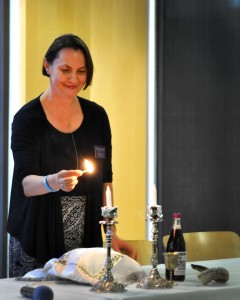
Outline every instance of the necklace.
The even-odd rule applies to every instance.
[[[73,132],[71,132],[71,135],[74,147],[75,151],[76,158],[77,164],[76,163],[77,169],[76,167],[77,171],[79,169],[78,156],[76,145],[74,137]]]
[[[55,111],[57,110],[50,110],[48,109],[44,112],[48,112],[48,113],[45,114],[49,116],[49,111],[51,115],[52,114],[54,113],[57,118],[63,123],[67,122],[66,123],[66,131],[71,134],[72,142],[73,142],[74,150],[76,158],[76,168],[79,169],[79,162],[77,149],[76,144],[73,133],[72,128],[71,120],[73,115],[74,109],[74,105],[76,102],[77,101],[73,101],[71,105],[72,107],[71,112],[68,119],[64,118]],[[54,123],[53,121],[53,127],[54,125],[55,121]],[[51,123],[50,119],[49,122]]]
[[[74,103],[76,102],[73,102],[72,105],[72,109],[69,117],[67,121],[66,122],[66,128],[68,132],[72,131],[71,128],[72,130],[71,121],[73,115],[74,109]],[[62,121],[64,121],[63,118],[62,118],[59,116]],[[75,145],[75,142],[74,143]],[[76,150],[76,147],[75,148]]]
[[[75,109],[77,112],[77,109],[75,103],[76,103],[75,100],[71,103],[70,109],[69,107],[70,113],[68,117],[64,117],[66,116],[66,112],[65,109],[63,114],[60,114],[58,110],[57,109],[53,109],[49,110],[49,111],[53,117],[52,121],[54,124],[57,120],[57,122],[59,129],[65,132],[72,132],[72,120]],[[54,114],[55,115],[55,119],[54,116]],[[54,119],[56,120],[55,122]]]

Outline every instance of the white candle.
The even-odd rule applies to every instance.
[[[110,186],[107,186],[106,193],[106,199],[107,207],[112,207],[112,202],[111,191],[109,187]]]
[[[152,191],[152,206],[157,206],[157,192],[156,185],[154,185]]]

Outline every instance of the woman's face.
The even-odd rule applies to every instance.
[[[46,61],[44,63],[45,68],[50,76],[50,86],[53,92],[57,93],[58,95],[63,97],[72,96],[76,96],[83,88],[86,82],[87,74],[87,70],[85,62],[85,56],[81,50],[76,50],[69,48],[64,48],[59,51],[58,55],[51,65]]]

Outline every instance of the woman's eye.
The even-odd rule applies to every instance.
[[[78,72],[77,70],[78,74],[85,74],[86,72],[86,70],[78,70]]]
[[[70,72],[70,70],[68,69],[62,69],[62,72],[65,73],[65,74]]]

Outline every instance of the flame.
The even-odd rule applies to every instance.
[[[86,171],[90,173],[92,173],[94,170],[93,164],[86,159],[85,158],[85,163]]]

